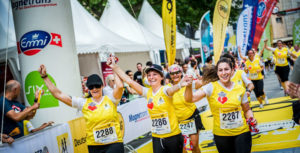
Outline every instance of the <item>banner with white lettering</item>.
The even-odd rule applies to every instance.
[[[150,131],[151,129],[151,122],[150,117],[148,113],[147,106],[147,100],[144,98],[138,98],[129,102],[118,107],[118,111],[122,114],[124,121],[125,126],[125,130],[124,143],[127,143]]]
[[[16,140],[15,141],[12,145],[5,144],[2,146],[0,146],[0,152],[3,153],[70,153],[74,152],[73,147],[72,137],[69,126],[66,122],[65,124],[61,124],[42,131],[31,134],[28,135]]]
[[[248,40],[250,32],[251,26],[251,16],[252,16],[251,12],[251,8],[248,7],[243,10],[239,17],[237,25],[237,32],[236,36],[237,42],[237,46],[241,48],[241,53],[244,57],[245,56],[247,49]]]

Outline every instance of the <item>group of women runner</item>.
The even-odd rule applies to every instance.
[[[192,76],[184,75],[181,67],[175,64],[169,67],[169,72],[171,79],[170,83],[165,85],[163,70],[161,66],[154,64],[145,70],[147,81],[149,86],[145,87],[132,80],[115,62],[115,57],[109,57],[106,64],[111,67],[115,74],[115,87],[112,94],[103,96],[102,92],[104,85],[100,77],[95,74],[89,76],[86,83],[89,90],[89,94],[86,98],[78,97],[72,97],[60,91],[48,78],[45,65],[41,65],[39,69],[40,74],[52,95],[63,103],[76,108],[82,111],[86,124],[87,142],[89,153],[109,153],[124,152],[123,140],[117,110],[117,106],[121,98],[123,91],[123,82],[125,82],[139,94],[147,99],[147,108],[152,122],[151,127],[153,147],[153,153],[180,153],[184,151],[184,140],[182,134],[188,135],[191,141],[193,153],[200,153],[199,142],[199,131],[204,128],[202,124],[200,114],[194,103],[206,97],[208,101],[214,120],[213,131],[214,139],[217,149],[220,153],[250,153],[252,144],[251,134],[247,120],[251,120],[252,124],[257,124],[249,105],[249,99],[251,91],[254,90],[256,96],[261,105],[263,100],[268,104],[263,88],[263,77],[262,73],[263,67],[257,54],[253,49],[247,52],[245,71],[236,69],[235,60],[230,54],[224,54],[216,64],[216,66],[207,66],[204,71],[202,80],[194,80]],[[276,73],[279,77],[283,85],[287,79],[289,70],[286,59],[288,54],[295,55],[288,50],[282,47],[278,41],[278,48],[274,49],[267,46],[265,48],[272,51],[276,60]]]

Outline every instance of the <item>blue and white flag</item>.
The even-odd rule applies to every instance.
[[[237,39],[237,46],[241,48],[241,52],[244,57],[247,50],[247,47],[249,36],[251,29],[251,22],[252,12],[250,7],[246,7],[242,12],[239,17],[237,25],[237,35],[236,33]]]
[[[243,5],[243,10],[247,9],[245,8],[250,8],[251,13],[249,14],[253,15],[249,18],[251,18],[250,22],[251,20],[251,25],[250,32],[248,38],[247,50],[250,50],[252,47],[253,41],[255,34],[255,30],[257,19],[257,14],[258,0],[244,0]]]
[[[212,51],[210,45],[212,45],[212,40],[213,42],[212,35],[212,25],[210,19],[210,11],[207,11],[202,17],[199,24],[200,31],[201,49],[202,64],[204,64],[206,62],[206,58],[210,56]]]

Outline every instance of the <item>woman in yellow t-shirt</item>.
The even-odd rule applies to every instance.
[[[284,47],[282,41],[280,40],[277,41],[277,48],[272,48],[267,46],[267,42],[268,40],[267,38],[264,42],[264,48],[265,48],[270,51],[272,51],[273,54],[276,60],[275,61],[275,65],[276,67],[275,72],[278,76],[281,84],[284,89],[285,93],[286,91],[286,87],[285,85],[288,80],[290,69],[289,64],[287,59],[289,55],[293,57],[293,58],[297,57],[286,47]]]
[[[173,101],[173,96],[175,92],[179,91],[182,87],[187,85],[192,82],[191,78],[185,77],[182,82],[173,87],[165,86],[163,85],[164,77],[162,67],[158,65],[154,64],[145,70],[150,87],[151,88],[147,88],[142,86],[131,79],[127,76],[121,68],[117,65],[112,57],[108,59],[107,63],[112,69],[120,78],[131,86],[138,94],[143,96],[147,98],[148,105],[147,103],[148,110],[152,123],[151,127],[152,135],[153,153],[181,153],[183,148],[183,138],[181,132],[179,128],[177,116],[176,117]]]
[[[194,103],[186,102],[184,98],[185,87],[183,87],[177,92],[173,95],[173,105],[174,103],[175,112],[179,122],[179,126],[183,135],[185,135],[189,137],[191,141],[191,144],[193,144],[192,151],[194,153],[200,153],[199,142],[199,131],[204,128],[201,120],[200,113]],[[183,76],[182,72],[182,68],[178,65],[174,64],[169,67],[169,71],[170,77],[171,79],[169,84],[168,84],[170,87],[175,86],[179,83],[181,82]],[[192,82],[195,89],[196,89],[200,88],[202,84],[200,80],[196,80]]]
[[[116,87],[113,89],[113,93],[106,96],[102,96],[103,84],[102,79],[96,74],[90,75],[87,80],[86,85],[89,90],[89,96],[86,98],[76,97],[72,97],[60,91],[50,80],[47,76],[46,69],[45,65],[41,65],[39,69],[40,74],[49,90],[54,97],[69,106],[74,107],[82,111],[85,120],[86,126],[87,142],[89,153],[108,152],[124,152],[124,149],[122,133],[120,129],[120,124],[117,111],[117,106],[120,101],[122,95],[123,89],[123,85],[121,81],[117,75],[115,75],[115,83]]]
[[[221,58],[218,62],[216,67],[214,70],[216,70],[214,78],[203,78],[204,80],[217,78],[218,81],[211,82],[207,84],[193,94],[191,85],[186,87],[185,96],[185,100],[195,102],[205,97],[207,97],[211,110],[214,120],[213,130],[214,138],[218,152],[221,153],[250,153],[251,151],[252,141],[251,134],[249,130],[249,126],[247,125],[246,120],[247,119],[253,118],[253,123],[256,124],[256,121],[253,117],[253,113],[250,108],[245,92],[245,88],[231,81],[231,77],[234,71],[232,63],[226,58]]]

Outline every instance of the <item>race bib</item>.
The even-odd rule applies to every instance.
[[[249,77],[251,78],[249,79],[257,79],[258,77],[258,73],[250,73]]]
[[[183,135],[188,135],[197,133],[196,125],[195,124],[195,120],[193,119],[189,120],[187,120],[180,122],[179,126]]]
[[[285,58],[278,58],[278,60],[277,58],[278,64],[285,64]]]
[[[100,143],[101,143],[105,144],[114,142],[118,140],[118,138],[116,132],[115,125],[114,127],[113,123],[109,123],[104,125],[103,125],[99,127],[94,128],[93,132],[94,136],[95,142]]]
[[[169,120],[168,115],[167,113],[163,113],[161,114],[154,114],[151,116],[152,124],[151,131],[156,134],[163,134],[170,133],[171,131],[170,124]]]
[[[243,125],[243,121],[242,117],[241,110],[240,108],[221,108],[220,111],[220,125],[221,129],[232,129],[240,127]]]

